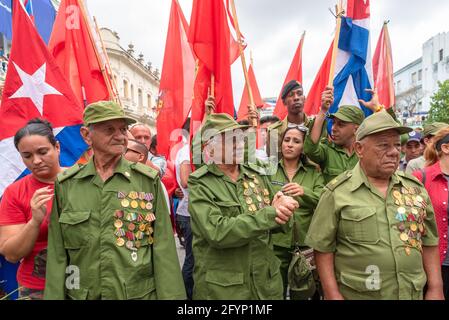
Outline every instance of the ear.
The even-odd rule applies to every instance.
[[[57,150],[58,155],[60,155],[60,144],[58,140],[55,145],[55,149]]]
[[[446,155],[449,155],[449,144],[443,144],[441,147],[441,151]]]
[[[90,137],[90,132],[88,128],[84,126],[82,128],[81,126],[80,132],[83,139],[89,146],[92,146],[92,141]]]
[[[139,153],[139,161],[137,161],[141,163],[144,159],[146,157],[144,155]]]
[[[363,158],[362,153],[363,155],[364,146],[362,142],[358,141],[356,142],[355,142],[354,146],[354,150],[356,153],[359,159],[362,159]]]

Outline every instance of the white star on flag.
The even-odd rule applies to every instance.
[[[43,104],[44,96],[49,95],[62,95],[61,93],[47,83],[45,82],[46,68],[46,62],[32,75],[28,74],[21,69],[17,64],[12,62],[16,69],[22,82],[22,86],[12,95],[8,99],[19,98],[27,98],[31,99],[41,115],[43,115]]]

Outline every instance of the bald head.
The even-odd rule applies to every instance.
[[[129,130],[132,135],[133,135],[134,139],[144,144],[147,148],[149,150],[151,142],[151,132],[148,126],[147,126],[143,124],[137,124],[133,126],[132,126],[130,130]]]

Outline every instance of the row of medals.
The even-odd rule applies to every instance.
[[[426,229],[424,225],[424,220],[426,217],[426,213],[427,203],[421,195],[421,191],[419,188],[411,187],[402,187],[393,189],[393,196],[395,203],[398,207],[395,218],[399,222],[395,225],[400,233],[399,236],[401,240],[405,245],[405,251],[408,256],[411,254],[411,248],[415,248],[422,252],[422,238],[426,233]]]
[[[135,209],[139,208],[147,211],[145,214],[136,212],[131,212],[125,213],[124,210],[116,210],[114,214],[115,219],[114,223],[116,240],[116,244],[119,248],[124,246],[131,251],[131,257],[133,261],[137,261],[137,251],[145,241],[150,245],[154,243],[153,234],[153,223],[156,219],[155,213],[151,212],[153,206],[151,202],[154,198],[152,194],[148,193],[132,191],[127,194],[119,191],[117,196],[120,200],[121,207],[125,209],[130,208]]]
[[[245,181],[243,182],[245,201],[248,207],[249,212],[253,213],[265,207],[266,206],[270,205],[269,193],[268,189],[263,189],[260,185],[260,181],[253,174],[252,181]]]

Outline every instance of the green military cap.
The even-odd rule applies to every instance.
[[[340,106],[340,107],[336,113],[330,115],[329,118],[336,118],[342,121],[352,123],[359,125],[364,121],[365,117],[364,113],[359,107],[355,106],[347,105],[343,105],[345,106]]]
[[[434,136],[436,135],[438,131],[449,126],[448,124],[440,122],[435,122],[433,123],[424,125],[423,136],[424,137],[430,136],[428,135]]]
[[[125,115],[123,108],[120,105],[113,101],[100,101],[91,104],[86,107],[84,111],[83,117],[84,125],[87,126],[97,123],[105,121],[118,119],[122,119],[126,121],[128,125],[132,124],[137,121]]]
[[[397,131],[400,134],[408,133],[414,130],[410,128],[402,126],[393,119],[388,113],[384,111],[380,111],[366,118],[363,122],[358,129],[356,133],[356,137],[357,141],[360,141],[366,137],[370,135],[393,129]]]
[[[216,114],[211,114],[207,116],[206,121],[201,130],[203,134],[207,132],[207,137],[202,136],[204,140],[204,138],[209,139],[216,135],[237,129],[246,129],[250,126],[246,125],[241,125],[236,121],[229,115],[225,113],[214,113]]]

